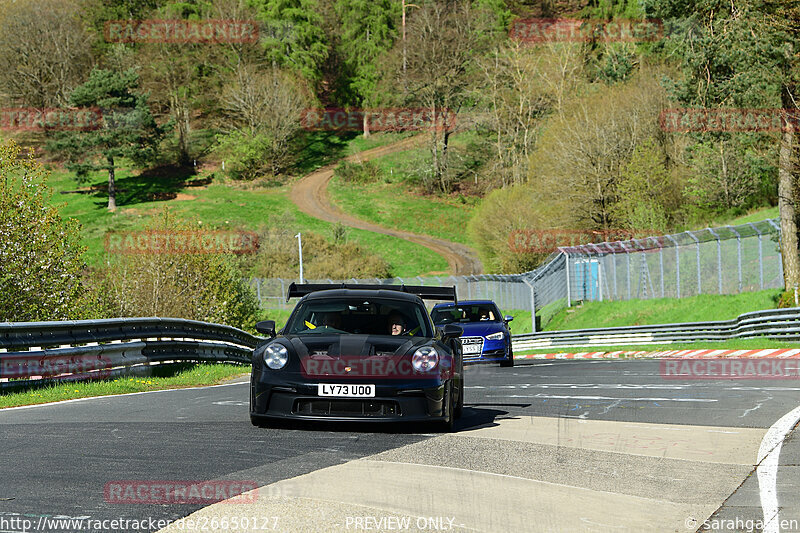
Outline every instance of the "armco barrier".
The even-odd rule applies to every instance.
[[[743,338],[765,338],[790,341],[800,339],[800,308],[758,311],[745,313],[733,320],[709,322],[684,323],[556,331],[517,335],[513,337],[513,348],[518,351],[522,350],[577,347],[688,343],[696,341],[719,341]]]
[[[118,318],[114,319],[50,322],[28,322],[0,323],[0,389],[43,382],[107,378],[128,373],[137,368],[168,362],[229,362],[250,363],[253,350],[260,339],[244,331],[228,326],[175,318]]]
[[[181,319],[163,318],[119,318],[100,320],[50,322],[0,323],[0,389],[42,382],[106,378],[126,374],[137,368],[168,362],[226,362],[250,363],[253,350],[261,339],[241,330],[228,326]],[[518,335],[513,337],[514,350],[579,347],[682,343],[756,337],[791,341],[800,339],[800,308],[749,312],[727,321],[686,323],[558,331]]]

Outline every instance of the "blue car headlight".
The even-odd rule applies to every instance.
[[[270,369],[277,370],[281,369],[287,364],[289,355],[286,347],[279,343],[275,343],[268,345],[264,352],[264,359],[265,363]]]
[[[504,336],[503,332],[498,332],[486,336],[487,341],[488,340],[501,340],[505,337]]]

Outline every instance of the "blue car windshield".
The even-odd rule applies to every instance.
[[[502,320],[496,306],[489,304],[471,304],[469,305],[453,305],[437,307],[432,311],[431,315],[434,323],[438,325],[451,323],[476,322],[486,321],[491,322],[498,322]]]
[[[398,300],[371,298],[347,299],[324,300],[319,299],[303,302],[295,310],[285,328],[285,333],[294,335],[344,333],[378,335],[398,335],[432,337],[432,332],[425,308],[417,303]]]

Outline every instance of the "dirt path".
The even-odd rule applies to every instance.
[[[482,274],[482,264],[473,250],[464,245],[428,236],[420,235],[400,230],[390,229],[358,219],[347,214],[331,203],[327,188],[334,172],[335,164],[318,169],[299,180],[291,190],[290,197],[300,210],[313,217],[330,222],[340,222],[347,226],[401,238],[424,246],[443,256],[448,262],[450,272],[454,275]],[[384,146],[368,150],[347,157],[344,159],[351,162],[369,160],[407,149],[424,142],[425,136],[415,136]]]

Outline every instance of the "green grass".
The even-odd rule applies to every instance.
[[[335,177],[331,182],[329,189],[332,201],[348,214],[384,227],[403,230],[418,234],[431,236],[464,244],[470,243],[466,227],[475,203],[474,201],[465,202],[446,197],[425,195],[412,192],[405,182],[361,184],[346,183]]]
[[[376,133],[365,139],[360,132],[324,132],[308,132],[298,140],[298,151],[297,162],[291,170],[294,175],[304,175],[347,156],[363,151],[396,142],[410,136],[411,132],[397,133]]]
[[[23,391],[0,393],[0,408],[55,402],[71,399],[122,394],[128,393],[179,388],[217,384],[230,378],[249,373],[249,366],[229,364],[184,364],[177,367],[167,368],[153,367],[154,376],[146,377],[121,377],[113,380],[66,383],[28,389]]]
[[[49,182],[54,191],[53,201],[63,205],[60,209],[62,216],[74,218],[81,222],[84,244],[88,247],[87,262],[91,265],[101,265],[104,260],[104,241],[107,231],[129,231],[142,229],[152,217],[159,216],[166,206],[179,218],[189,221],[198,228],[217,229],[233,228],[238,229],[257,230],[263,226],[284,227],[288,225],[301,231],[313,231],[331,238],[333,224],[313,218],[299,211],[289,199],[289,185],[273,187],[265,186],[247,190],[220,183],[203,184],[209,174],[149,173],[136,175],[127,169],[119,169],[117,185],[122,190],[118,195],[118,211],[113,214],[106,211],[107,197],[103,192],[87,194],[59,194],[79,188],[69,172],[54,171]],[[445,259],[427,248],[398,238],[356,229],[347,229],[347,237],[386,259],[395,276],[409,276],[446,271],[448,267]],[[104,184],[107,177],[99,173],[91,176],[90,184]],[[176,197],[168,200],[158,198]]]
[[[660,344],[652,344],[617,346],[583,346],[567,348],[554,347],[541,349],[520,350],[514,354],[560,353],[596,352],[631,351],[656,351],[679,350],[700,350],[705,349],[726,350],[764,349],[799,348],[800,344],[795,341],[784,341],[769,339],[736,339],[724,341],[699,341],[695,343]]]
[[[479,198],[460,195],[454,197],[421,193],[421,173],[429,168],[430,149],[424,144],[415,148],[383,156],[371,161],[380,169],[381,181],[369,184],[358,184],[346,183],[335,177],[329,188],[332,201],[345,211],[361,219],[383,226],[436,237],[464,244],[471,244],[465,228],[472,212],[479,202]],[[472,132],[455,134],[451,139],[451,148],[469,153],[469,146],[476,135]]]
[[[779,209],[776,205],[775,207],[762,208],[752,211],[746,215],[735,218],[725,223],[725,224],[736,225],[751,223],[773,218],[779,218]]]
[[[722,320],[732,319],[745,312],[775,308],[778,296],[781,290],[769,290],[731,295],[702,295],[678,299],[670,298],[646,300],[632,300],[597,302],[586,302],[581,305],[559,311],[543,329],[548,330],[558,330],[658,324]]]

